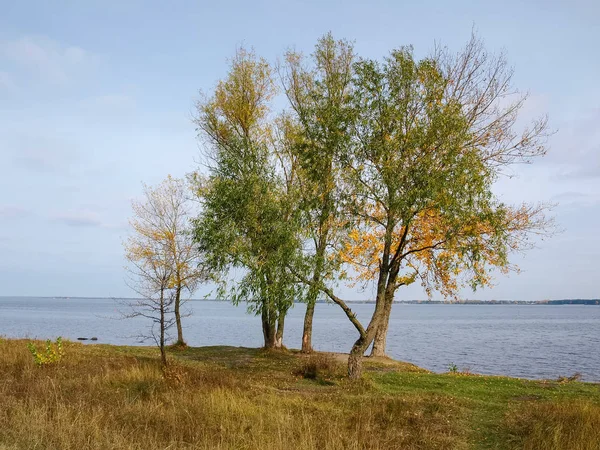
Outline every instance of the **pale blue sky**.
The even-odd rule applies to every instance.
[[[594,1],[558,1],[454,2],[313,1],[163,2],[126,0],[114,1],[0,1],[0,295],[131,296],[124,280],[121,240],[126,236],[131,199],[141,195],[141,182],[157,183],[168,174],[182,176],[195,168],[199,150],[190,116],[199,89],[210,90],[227,69],[227,58],[243,43],[273,62],[289,46],[309,53],[318,37],[327,31],[355,41],[358,54],[378,58],[395,47],[412,43],[417,54],[426,54],[437,41],[457,50],[469,37],[473,23],[491,51],[505,50],[515,70],[514,84],[532,95],[524,113],[528,118],[547,112],[557,133],[551,140],[549,156],[532,166],[515,170],[515,178],[498,183],[498,193],[508,201],[559,201],[555,216],[564,233],[514,261],[524,270],[520,275],[498,276],[496,288],[464,294],[468,298],[527,299],[600,297],[600,238],[600,88],[597,83],[600,70],[600,2]],[[420,288],[414,286],[397,292],[400,299],[425,298]],[[370,294],[344,288],[345,295],[352,299],[368,298]]]

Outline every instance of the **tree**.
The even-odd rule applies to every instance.
[[[175,290],[174,311],[177,330],[177,340],[175,345],[182,346],[186,345],[183,335],[183,330],[181,319],[182,291],[186,291],[190,295],[194,292],[200,282],[204,282],[208,279],[209,273],[204,267],[194,242],[191,226],[192,212],[190,200],[188,196],[189,190],[184,180],[178,179],[168,176],[156,189],[146,189],[148,205],[152,205],[155,216],[153,222],[146,225],[161,231],[172,255],[173,265],[173,271],[170,286]]]
[[[133,277],[133,287],[143,298],[131,305],[134,311],[133,316],[141,316],[150,318],[160,326],[159,337],[155,339],[161,349],[163,364],[167,365],[164,350],[166,333],[173,324],[177,329],[177,345],[185,345],[181,320],[182,291],[186,290],[191,294],[199,283],[207,279],[207,272],[200,263],[190,228],[190,206],[184,181],[169,176],[155,188],[144,186],[144,201],[133,201],[132,206],[134,216],[130,221],[134,233],[125,244],[126,258],[131,263],[130,272]]]
[[[458,289],[466,284],[473,288],[492,285],[488,267],[495,267],[504,273],[519,268],[509,263],[510,252],[523,251],[532,247],[529,235],[551,235],[553,228],[552,220],[546,218],[547,204],[504,205],[494,198],[490,188],[486,187],[491,197],[485,206],[458,228],[422,212],[413,223],[416,233],[406,230],[411,238],[405,240],[407,256],[403,262],[411,273],[404,277],[405,281],[419,280],[430,296],[433,289],[448,297],[456,297]],[[468,137],[461,145],[465,152],[474,149],[483,166],[489,186],[512,164],[529,163],[546,153],[544,144],[548,133],[546,116],[534,119],[530,126],[518,131],[519,113],[527,98],[512,86],[512,71],[503,54],[496,56],[486,52],[482,41],[474,33],[463,50],[455,54],[444,48],[437,48],[430,59],[444,77],[444,90],[440,103],[458,105],[467,127]],[[384,356],[393,294],[386,301],[384,316],[374,339],[372,356]],[[410,118],[410,103],[405,103],[408,107],[400,114]],[[418,240],[426,237],[427,246]]]
[[[174,291],[170,288],[173,275],[173,258],[167,242],[158,231],[147,225],[154,221],[154,209],[151,203],[132,202],[134,217],[129,221],[134,231],[134,235],[129,237],[124,245],[126,258],[130,264],[127,268],[130,275],[130,287],[141,297],[129,303],[132,312],[125,317],[143,317],[149,319],[152,323],[149,335],[139,336],[143,339],[152,338],[160,349],[162,365],[165,369],[167,365],[166,352],[166,333],[175,323],[173,312],[174,298]],[[155,326],[159,326],[159,332],[155,331]]]
[[[492,186],[504,167],[512,163],[528,161],[545,153],[546,119],[535,121],[532,127],[517,135],[514,127],[524,98],[511,102],[510,74],[503,59],[488,58],[475,37],[457,58],[440,49],[431,57],[416,61],[410,48],[395,49],[383,63],[363,58],[354,65],[352,96],[355,119],[352,123],[350,147],[341,160],[345,218],[351,230],[341,242],[338,249],[343,260],[354,268],[358,280],[371,281],[375,283],[375,308],[367,327],[362,325],[348,305],[323,283],[303,280],[317,286],[342,308],[360,335],[350,351],[348,366],[350,378],[360,377],[362,356],[375,339],[375,354],[383,354],[390,312],[396,290],[419,279],[427,289],[440,289],[447,294],[456,293],[458,287],[466,283],[474,288],[489,283],[488,269],[491,265],[509,270],[509,252],[527,247],[526,237],[533,232],[545,233],[549,224],[544,215],[545,205],[527,205],[512,207],[502,203],[493,195]]]
[[[298,163],[299,207],[302,211],[305,232],[312,245],[306,259],[310,268],[312,283],[307,291],[302,343],[302,352],[312,352],[312,325],[316,301],[319,294],[318,283],[331,278],[340,266],[329,251],[340,232],[339,186],[337,180],[340,171],[339,156],[349,145],[348,126],[351,118],[350,95],[354,55],[352,45],[346,41],[336,41],[330,33],[319,39],[311,59],[312,65],[307,67],[302,55],[291,51],[287,52],[284,63],[280,68],[280,76],[297,124],[294,135],[290,139],[292,152]]]
[[[286,119],[280,118],[280,131],[275,122],[268,119],[269,103],[276,91],[269,65],[251,52],[240,49],[233,59],[227,78],[219,83],[213,96],[197,104],[198,115],[195,121],[200,135],[206,142],[209,177],[198,177],[198,195],[203,207],[202,212],[195,222],[195,238],[209,265],[215,270],[225,274],[236,268],[242,270],[241,280],[228,290],[223,276],[219,296],[227,295],[236,303],[248,301],[249,310],[261,316],[265,348],[282,347],[285,317],[296,296],[300,294],[298,284],[287,268],[300,246],[297,230],[298,221],[294,213],[294,162],[274,149],[285,136]]]

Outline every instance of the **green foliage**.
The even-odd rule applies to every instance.
[[[64,355],[64,352],[62,344],[62,338],[58,336],[56,340],[53,344],[49,338],[46,342],[44,351],[38,351],[35,345],[31,342],[28,343],[27,346],[29,350],[32,355],[37,366],[43,366],[57,363],[61,360]]]
[[[223,272],[219,296],[231,298],[235,304],[246,300],[251,311],[263,315],[263,326],[273,327],[276,321],[282,320],[300,289],[288,269],[290,262],[300,250],[301,242],[297,231],[299,224],[298,215],[293,207],[296,199],[291,179],[293,171],[290,161],[277,151],[277,142],[274,138],[276,124],[268,121],[269,100],[275,90],[268,64],[251,53],[240,50],[233,61],[228,77],[218,85],[212,98],[198,105],[197,127],[208,145],[207,156],[212,162],[208,178],[198,180],[198,195],[203,207],[202,213],[195,222],[195,238],[208,264],[213,270]],[[243,274],[240,282],[232,287],[226,284],[227,274],[232,269],[240,269]]]
[[[307,241],[302,261],[298,262],[306,271],[315,283],[331,279],[340,270],[340,261],[335,252],[335,245],[344,229],[342,202],[341,167],[340,162],[347,151],[351,137],[350,129],[355,113],[351,103],[352,75],[352,65],[355,58],[352,44],[345,40],[335,40],[330,33],[320,38],[311,57],[307,59],[297,52],[287,51],[281,72],[284,89],[292,109],[289,118],[290,126],[286,129],[290,152],[297,162],[298,208],[301,213],[303,235]],[[314,285],[308,291],[306,301],[314,304],[319,291]]]
[[[458,366],[454,363],[452,362],[448,364],[448,371],[449,373],[453,373],[455,374],[459,372]]]
[[[502,204],[491,189],[504,167],[543,155],[546,122],[543,118],[519,135],[515,130],[524,97],[512,97],[511,73],[502,57],[490,57],[475,36],[456,57],[443,48],[422,59],[416,58],[411,47],[399,47],[381,61],[356,57],[351,44],[328,35],[319,40],[310,59],[289,51],[278,70],[291,110],[273,119],[269,103],[277,91],[268,62],[242,49],[235,55],[227,78],[218,84],[214,95],[199,104],[196,125],[207,146],[208,177],[200,180],[198,193],[205,209],[196,222],[195,238],[213,268],[228,274],[233,267],[243,270],[242,282],[234,289],[223,288],[220,295],[251,302],[254,312],[283,317],[293,298],[299,298],[298,279],[306,285],[306,302],[312,305],[320,293],[340,305],[361,336],[352,354],[362,354],[387,321],[397,287],[420,281],[430,296],[435,289],[445,296],[456,296],[463,286],[478,287],[491,284],[490,268],[510,271],[509,253],[527,248],[529,233],[546,233],[545,206],[524,205],[520,208]],[[345,303],[326,284],[336,276],[345,278],[345,268],[351,268],[356,280],[376,284],[376,307],[369,326],[364,327]]]

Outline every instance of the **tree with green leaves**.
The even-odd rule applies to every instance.
[[[362,324],[348,305],[327,286],[304,277],[304,282],[316,286],[343,309],[359,335],[350,352],[347,370],[352,378],[360,377],[363,354],[375,339],[374,354],[383,354],[394,294],[399,287],[420,280],[428,291],[439,289],[445,294],[455,294],[460,286],[467,284],[474,288],[488,283],[490,266],[509,271],[508,253],[528,247],[526,238],[532,233],[545,233],[549,224],[544,215],[545,205],[525,205],[515,207],[503,204],[494,195],[492,187],[503,168],[512,163],[527,161],[544,153],[545,119],[535,121],[532,127],[516,135],[516,122],[523,98],[511,102],[510,74],[503,59],[488,58],[474,37],[459,57],[451,57],[445,49],[419,61],[415,59],[411,48],[396,49],[382,62],[362,58],[353,66],[352,105],[354,112],[348,149],[340,154],[340,183],[345,194],[342,198],[344,215],[349,231],[338,247],[340,258],[353,269],[358,281],[373,282],[375,292],[375,309],[366,327]]]
[[[306,305],[302,341],[302,352],[312,352],[312,326],[316,301],[319,294],[318,284],[333,277],[339,268],[339,260],[332,257],[331,249],[343,228],[339,205],[340,154],[348,149],[349,141],[348,127],[353,113],[350,103],[351,96],[352,66],[354,55],[352,45],[346,41],[336,41],[330,33],[319,39],[309,63],[300,53],[288,51],[279,71],[286,95],[292,108],[292,119],[297,125],[294,133],[290,133],[290,148],[299,165],[297,180],[299,195],[298,206],[302,212],[303,226],[310,245],[306,250],[304,262],[308,264],[311,282],[305,300]]]
[[[199,198],[202,205],[202,212],[195,222],[195,238],[210,267],[222,274],[219,296],[229,296],[234,303],[247,302],[249,310],[261,316],[265,348],[282,347],[285,317],[295,298],[299,295],[300,286],[288,269],[290,260],[297,254],[301,243],[298,237],[294,190],[295,163],[275,149],[285,138],[285,120],[269,120],[270,102],[276,91],[270,67],[266,61],[257,57],[251,52],[240,49],[232,60],[228,76],[216,86],[214,95],[198,104],[196,122],[200,136],[204,139],[209,173],[207,177],[197,177]],[[226,283],[227,274],[233,269],[241,271],[234,283]]]

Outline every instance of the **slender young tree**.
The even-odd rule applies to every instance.
[[[181,306],[183,301],[182,296],[184,291],[190,296],[200,283],[207,281],[209,273],[204,266],[193,239],[193,231],[191,227],[192,213],[191,202],[189,198],[189,188],[184,180],[168,176],[160,185],[153,189],[146,189],[146,196],[155,213],[154,221],[148,225],[157,230],[162,230],[162,234],[172,255],[173,263],[173,269],[170,287],[175,290],[174,310],[177,332],[176,346],[186,346],[183,334]]]
[[[150,334],[139,336],[143,339],[153,339],[160,350],[162,367],[167,367],[166,349],[167,332],[175,323],[173,308],[175,299],[174,292],[171,288],[172,283],[174,263],[171,250],[167,241],[162,234],[147,225],[155,220],[155,212],[151,202],[132,202],[134,216],[130,221],[134,233],[124,244],[126,258],[129,264],[127,268],[130,277],[129,286],[141,297],[127,303],[131,311],[124,317],[143,317],[151,321]]]
[[[173,323],[177,329],[177,345],[185,346],[181,318],[182,291],[186,291],[191,294],[200,282],[207,281],[207,272],[202,265],[192,236],[190,219],[191,209],[186,183],[182,180],[168,176],[162,183],[155,187],[144,186],[144,201],[133,201],[132,206],[134,215],[130,222],[134,232],[125,245],[126,257],[129,261],[132,285],[143,298],[131,305],[136,315],[157,319],[160,327],[158,342],[165,362],[164,350],[165,334]]]
[[[340,153],[346,150],[349,143],[348,125],[351,119],[350,95],[354,55],[352,45],[346,41],[334,39],[330,33],[319,39],[308,65],[300,53],[289,51],[285,56],[285,63],[279,67],[280,77],[293,112],[293,118],[297,124],[292,141],[291,149],[299,165],[297,182],[300,194],[299,206],[303,212],[305,232],[311,244],[306,253],[306,260],[309,264],[312,284],[309,286],[305,300],[306,305],[302,341],[302,352],[312,352],[312,326],[316,301],[320,292],[317,287],[320,282],[332,278],[339,265],[330,251],[340,232],[339,186],[337,180],[340,175]]]
[[[240,269],[242,278],[228,290],[223,283],[218,295],[230,297],[236,303],[247,301],[250,311],[261,316],[265,348],[282,347],[285,317],[299,291],[298,284],[287,268],[288,262],[298,252],[299,243],[292,188],[293,165],[273,148],[278,142],[276,125],[269,117],[270,102],[276,91],[269,65],[251,52],[240,49],[233,59],[227,78],[219,83],[212,97],[199,103],[196,121],[199,133],[205,142],[209,176],[199,179],[198,193],[203,209],[195,224],[195,238],[209,265],[216,271],[226,274],[232,269]]]

